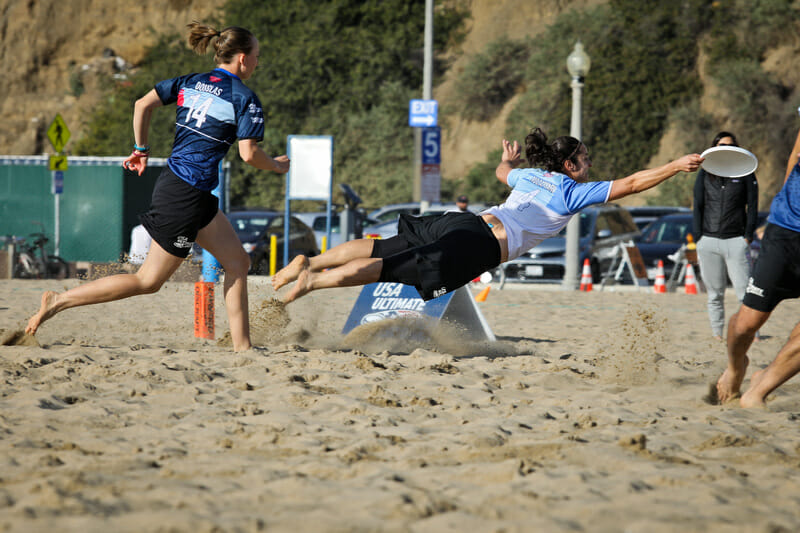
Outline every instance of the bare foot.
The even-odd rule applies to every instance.
[[[302,270],[297,278],[297,282],[286,295],[283,300],[285,304],[287,304],[301,297],[311,291],[311,274],[309,270],[305,269]]]
[[[723,404],[738,396],[740,390],[741,384],[744,379],[749,362],[749,358],[745,357],[740,368],[735,368],[727,367],[717,382],[717,396],[720,404]]]
[[[750,382],[750,386],[746,392],[741,396],[740,403],[741,407],[746,408],[760,408],[765,409],[766,407],[765,398],[759,396],[754,390],[764,377],[764,370],[759,370],[752,375]]]
[[[307,257],[303,255],[298,255],[287,265],[279,271],[272,277],[271,281],[274,290],[278,290],[287,284],[297,279],[301,272],[309,268],[309,261]]]
[[[55,308],[57,293],[52,291],[45,291],[42,296],[40,309],[34,316],[30,318],[24,332],[30,335],[35,334],[40,325],[57,313]]]

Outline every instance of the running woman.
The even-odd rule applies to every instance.
[[[147,166],[149,152],[148,133],[153,110],[167,104],[177,103],[175,140],[168,163],[155,183],[150,210],[139,218],[153,240],[144,263],[135,274],[123,274],[102,278],[61,293],[47,291],[42,296],[40,309],[28,322],[25,333],[34,334],[42,324],[59,312],[69,308],[117,300],[137,295],[157,292],[187,257],[194,241],[210,252],[221,264],[225,272],[223,288],[234,351],[250,349],[247,283],[249,259],[226,216],[218,210],[218,200],[211,192],[218,184],[218,165],[237,138],[239,155],[247,163],[255,168],[283,173],[289,170],[288,156],[269,157],[257,144],[263,139],[264,122],[261,104],[257,96],[243,83],[253,75],[258,64],[259,42],[249,30],[231,26],[220,31],[196,21],[188,25],[190,46],[197,54],[204,54],[209,44],[213,43],[216,68],[209,72],[182,76],[162,81],[135,103],[133,125],[135,142],[132,154],[123,161],[124,167],[141,175]]]
[[[293,281],[298,281],[283,298],[286,304],[316,289],[362,285],[374,282],[398,282],[415,286],[423,299],[430,300],[464,285],[484,272],[515,258],[563,228],[574,214],[589,205],[608,202],[652,188],[681,171],[696,171],[703,159],[698,154],[690,154],[657,168],[640,171],[620,180],[587,182],[591,162],[586,146],[576,138],[563,135],[550,144],[543,130],[536,128],[526,138],[526,159],[537,168],[515,169],[520,160],[520,147],[517,142],[502,141],[503,152],[495,173],[499,180],[513,189],[505,203],[490,208],[476,216],[470,213],[452,213],[420,218],[401,214],[397,235],[387,240],[362,239],[346,242],[319,256],[309,258],[298,256],[272,278],[272,285],[276,290]]]

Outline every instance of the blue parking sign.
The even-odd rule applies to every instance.
[[[441,132],[439,127],[434,127],[430,128],[422,128],[422,165],[437,165],[441,163]]]

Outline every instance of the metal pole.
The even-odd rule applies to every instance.
[[[423,99],[428,100],[432,99],[433,55],[433,16],[434,0],[426,0],[425,11],[424,41],[423,70]],[[422,165],[422,135],[421,128],[414,128],[414,174],[413,201],[421,201],[422,197],[421,175]]]
[[[60,198],[61,194],[55,194],[54,207],[54,215],[55,219],[54,228],[54,251],[55,255],[60,256]]]
[[[423,98],[427,100],[432,99],[433,52],[433,0],[426,0],[425,22],[424,33],[424,54],[423,77]]]
[[[565,248],[565,264],[564,277],[562,281],[562,288],[566,290],[577,290],[578,286],[580,215],[578,214],[572,217],[567,226],[567,234]],[[572,105],[571,126],[570,135],[581,140],[582,121],[581,123],[582,94],[583,82],[580,77],[575,76],[572,80]]]

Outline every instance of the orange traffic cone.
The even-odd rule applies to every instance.
[[[658,261],[657,271],[655,279],[654,289],[656,293],[666,293],[666,286],[664,270],[663,263],[663,259]]]
[[[698,294],[697,286],[693,267],[691,263],[688,262],[685,277],[685,294]]]
[[[482,290],[476,295],[475,300],[475,301],[480,302],[484,302],[486,299],[490,291],[490,286],[488,286]]]
[[[590,262],[588,258],[584,260],[580,284],[580,291],[588,292],[592,291],[592,276]]]

